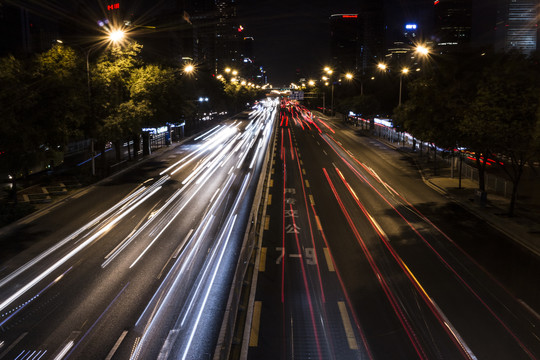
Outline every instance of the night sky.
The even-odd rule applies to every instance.
[[[318,77],[321,68],[325,66],[329,55],[329,45],[330,41],[329,20],[330,15],[342,13],[357,13],[361,0],[299,0],[288,2],[277,2],[273,0],[241,0],[238,4],[240,23],[245,26],[245,36],[253,36],[255,40],[255,54],[257,59],[264,66],[268,73],[270,82],[276,85],[287,84],[295,80],[297,68],[305,75]],[[379,0],[384,2],[386,13],[386,22],[389,28],[401,26],[406,22],[426,23],[427,28],[431,26],[433,4],[432,0]]]

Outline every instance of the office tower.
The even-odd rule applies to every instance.
[[[361,43],[360,54],[360,61],[359,65],[361,73],[365,74],[369,68],[384,58],[385,50],[385,14],[383,4],[385,2],[378,0],[363,0],[360,4],[360,11],[358,12],[362,35],[360,43]]]
[[[214,73],[218,73],[227,67],[235,67],[241,63],[239,51],[240,49],[240,44],[243,39],[243,28],[237,23],[236,4],[233,0],[192,0],[187,2],[187,10],[190,15],[194,28],[194,56],[195,60],[199,65],[208,67],[208,69]]]
[[[362,41],[363,34],[358,14],[335,14],[330,16],[331,44],[331,51],[332,65],[339,73],[350,72],[357,72],[361,64]]]
[[[537,50],[538,30],[539,0],[499,0],[497,12],[497,21],[495,47],[497,51],[504,51],[517,50],[528,55]]]
[[[460,52],[465,51],[470,47],[471,41],[472,17],[472,0],[434,0],[435,18],[435,44],[438,52]]]

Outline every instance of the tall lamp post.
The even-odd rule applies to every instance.
[[[403,76],[408,74],[409,73],[409,69],[407,68],[403,68],[400,73],[400,78],[399,93],[399,97],[398,106],[401,106],[402,102],[402,88]]]
[[[325,67],[324,70],[329,77],[329,81],[331,82],[331,116],[333,116],[334,112],[334,82],[332,78],[333,71],[331,68],[327,67]]]
[[[89,60],[91,52],[94,50],[100,45],[98,44],[84,48],[75,44],[71,44],[74,46],[79,48],[85,55],[86,66],[87,86],[87,98],[90,112],[92,112],[92,104],[91,100],[92,96],[91,89],[91,83],[90,60]],[[124,38],[125,34],[124,30],[116,29],[112,29],[108,31],[107,40],[114,44],[118,43]],[[94,140],[95,139],[91,138],[91,172],[92,176],[95,176],[95,159]],[[57,43],[63,44],[63,40],[56,40]]]

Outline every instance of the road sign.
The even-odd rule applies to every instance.
[[[291,95],[288,97],[292,100],[304,100],[304,92],[302,91],[291,91]]]

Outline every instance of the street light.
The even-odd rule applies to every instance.
[[[114,29],[112,30],[111,30],[108,36],[109,40],[114,43],[118,43],[124,39],[125,35],[125,31],[124,31],[121,29]]]
[[[410,69],[406,67],[405,67],[401,69],[400,74],[399,94],[398,105],[401,105],[402,101],[402,88],[403,76],[408,74],[410,71]],[[376,67],[382,71],[386,71],[388,70],[388,66],[387,65],[383,63],[379,63]]]
[[[399,99],[398,106],[401,106],[402,100],[402,83],[403,75],[407,75],[409,73],[409,69],[407,68],[403,68],[400,73],[400,80],[399,95]]]
[[[329,77],[323,76],[322,78],[325,82],[326,87],[328,84],[327,80],[330,80],[331,84],[331,114],[333,117],[334,101],[334,83],[331,78],[332,73],[333,75],[333,70],[329,67],[327,66],[323,68],[323,70],[324,72],[329,75]]]
[[[425,56],[429,54],[429,48],[423,45],[417,45],[415,49],[415,52],[419,53],[421,55]]]
[[[87,93],[88,99],[89,109],[92,114],[93,110],[91,98],[92,98],[91,87],[91,82],[90,63],[89,58],[92,51],[98,47],[98,45],[94,45],[89,47],[85,49],[77,45],[85,54],[86,62],[87,86]],[[125,36],[125,32],[120,29],[111,29],[108,33],[107,39],[113,44],[117,44],[123,40]],[[95,159],[94,140],[92,137],[91,142],[91,172],[92,176],[95,176]],[[63,43],[60,39],[59,43]]]
[[[86,64],[87,86],[87,96],[89,111],[92,112],[92,103],[91,99],[92,95],[91,90],[91,83],[90,68],[89,57],[91,52],[98,47],[98,44],[95,44],[86,48],[80,46],[75,44],[70,44],[80,49],[85,55]],[[91,138],[91,172],[92,176],[95,176],[95,161],[94,144],[94,140],[95,139]],[[63,45],[63,41],[57,38],[56,42]]]
[[[192,73],[195,69],[194,65],[192,64],[186,64],[183,69],[183,72],[187,74],[188,74]]]

